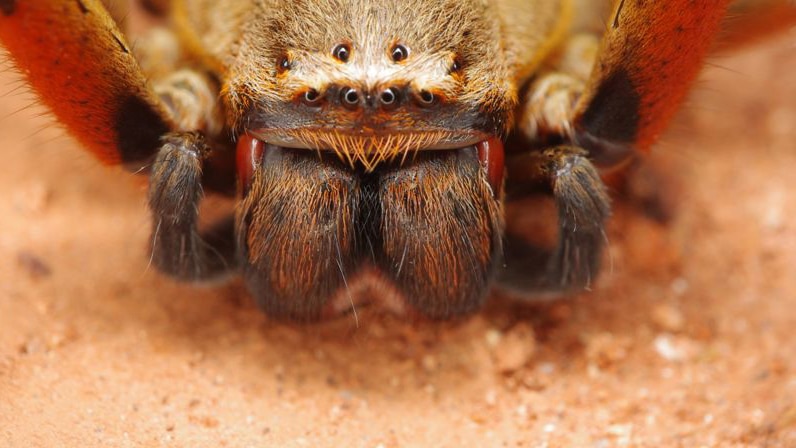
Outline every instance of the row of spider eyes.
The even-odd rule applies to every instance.
[[[351,48],[349,44],[337,44],[332,51],[333,57],[339,61],[345,63],[349,60],[351,52]],[[394,62],[401,62],[409,57],[409,50],[404,44],[395,44],[391,50],[391,57]],[[280,61],[279,66],[281,70],[288,70],[291,66],[291,62],[287,56],[283,56]]]
[[[338,44],[333,48],[332,53],[333,57],[344,63],[348,62],[351,52],[351,48],[349,44]],[[409,56],[409,48],[402,44],[396,44],[391,49],[391,57],[393,61],[397,63],[407,59]],[[291,64],[289,59],[287,56],[283,56],[280,61],[280,70],[289,70]],[[451,68],[452,71],[458,71],[460,68],[460,64],[458,60],[454,60],[453,66]]]
[[[340,62],[345,63],[349,61],[351,53],[351,48],[349,44],[337,44],[332,51],[332,56]],[[402,44],[395,44],[391,49],[391,57],[394,62],[398,63],[407,59],[410,53],[409,48]],[[387,89],[381,96],[381,100],[385,105],[389,105],[396,101],[398,95],[394,89]],[[304,96],[304,102],[313,106],[320,97],[319,92],[314,89],[309,89]],[[421,103],[427,106],[433,104],[436,98],[431,92],[424,90],[420,94]],[[343,97],[346,102],[350,104],[355,104],[358,100],[358,96],[355,91],[348,89],[349,91],[343,93]],[[291,62],[287,56],[284,56],[280,59],[279,66],[280,71],[285,71],[291,69]],[[453,72],[457,72],[462,68],[458,58],[455,58],[450,70]]]
[[[337,44],[332,51],[332,55],[338,60],[344,63],[349,61],[351,49],[348,44]],[[404,44],[396,44],[391,49],[391,57],[394,62],[401,62],[409,57],[409,50]]]

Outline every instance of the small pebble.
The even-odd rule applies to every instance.
[[[517,371],[526,365],[535,353],[536,349],[535,335],[531,326],[524,323],[513,326],[508,332],[504,334],[499,343],[494,349],[493,354],[497,370],[502,373],[509,373]]]
[[[333,406],[332,407],[329,412],[329,417],[334,421],[336,421],[340,419],[343,414],[343,408],[341,405],[337,404]]]
[[[614,424],[609,427],[607,432],[616,439],[616,446],[626,446],[630,445],[632,437],[633,425],[631,424]]]
[[[689,338],[676,336],[668,334],[661,334],[656,337],[653,342],[654,349],[659,356],[668,361],[677,362],[691,360],[695,358],[699,351],[699,344]]]
[[[631,342],[627,337],[618,337],[610,333],[603,332],[586,337],[586,357],[593,363],[600,367],[606,367],[623,360],[627,357],[628,352]]]
[[[486,343],[489,348],[493,348],[497,347],[500,342],[502,338],[502,333],[498,330],[493,328],[489,330],[485,333],[485,339]]]
[[[528,406],[523,404],[523,405],[518,406],[515,411],[518,417],[522,420],[527,420],[529,417]]]
[[[665,304],[660,304],[653,308],[651,317],[654,324],[662,330],[675,333],[683,330],[685,323],[685,319],[681,311],[677,308],[671,305]]]
[[[497,393],[495,390],[491,389],[486,393],[485,398],[485,402],[489,407],[493,407],[496,406],[497,402]]]
[[[435,357],[431,355],[424,355],[421,361],[423,368],[428,372],[433,372],[437,369],[438,365],[437,361]]]

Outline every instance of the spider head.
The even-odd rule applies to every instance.
[[[516,98],[496,37],[499,32],[485,7],[476,1],[451,0],[435,2],[393,0],[376,4],[370,1],[285,2],[284,7],[261,12],[248,23],[253,30],[242,42],[225,89],[228,106],[236,127],[272,145],[332,152],[352,163],[361,163],[369,171],[379,164],[414,151],[459,149],[504,135],[509,127]]]

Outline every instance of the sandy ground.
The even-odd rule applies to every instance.
[[[715,60],[688,105],[655,153],[678,176],[677,218],[665,229],[619,203],[611,228],[610,266],[593,292],[549,306],[522,306],[494,300],[483,313],[457,324],[411,322],[372,311],[360,312],[358,328],[350,317],[305,328],[271,322],[254,307],[239,283],[201,289],[177,284],[147,268],[148,219],[141,182],[117,169],[101,167],[33,107],[17,111],[32,103],[11,73],[1,74],[0,125],[0,373],[0,447],[96,446],[273,447],[334,446],[369,447],[440,446],[796,446],[796,224],[790,218],[796,215],[796,35]]]

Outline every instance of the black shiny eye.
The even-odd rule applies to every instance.
[[[314,89],[310,89],[305,92],[303,96],[303,100],[306,104],[310,105],[314,105],[320,99],[320,95],[318,91]]]
[[[433,103],[435,100],[435,95],[427,90],[424,90],[420,92],[420,98],[421,102],[425,105],[429,105]]]
[[[390,105],[394,103],[396,101],[397,97],[397,96],[394,89],[390,88],[385,90],[381,93],[380,99],[382,103],[386,105]]]
[[[360,98],[358,91],[352,88],[348,87],[341,90],[341,97],[345,103],[351,106],[358,105]]]
[[[287,55],[283,55],[279,60],[278,65],[278,69],[281,73],[282,72],[289,70],[291,67],[291,63]]]
[[[342,62],[348,62],[350,56],[351,50],[349,45],[345,44],[339,44],[334,47],[332,52],[333,56],[337,59]]]
[[[450,69],[451,72],[459,72],[462,68],[462,64],[459,57],[455,57]]]
[[[405,46],[401,44],[397,44],[392,48],[391,53],[392,60],[395,62],[400,62],[408,58],[409,54],[409,49]]]

